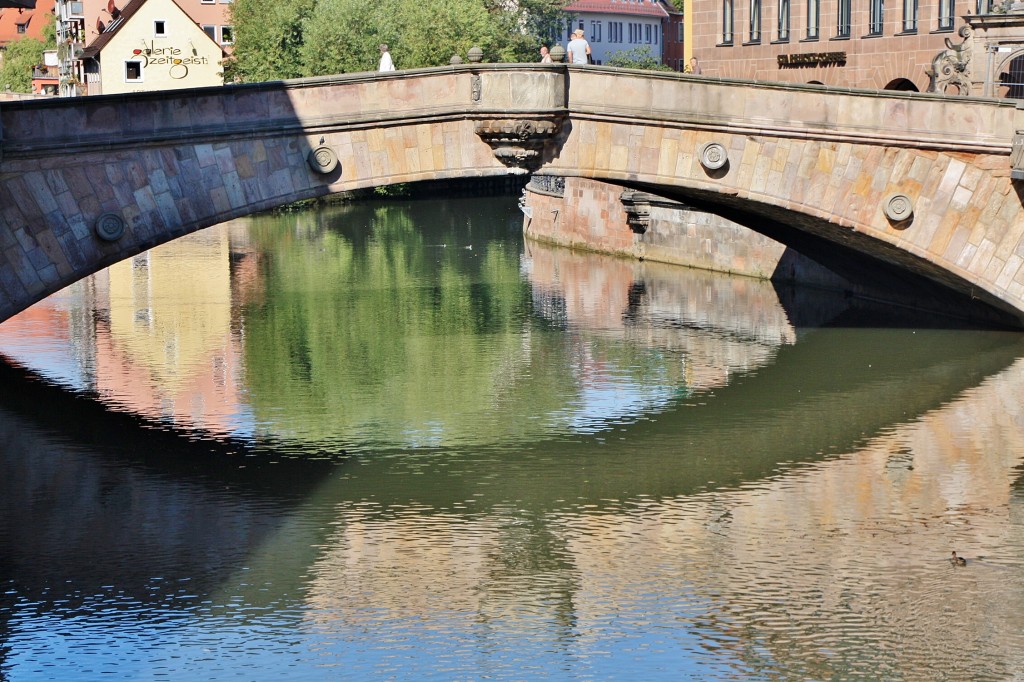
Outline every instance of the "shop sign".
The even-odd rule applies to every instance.
[[[777,60],[779,68],[811,67],[832,65],[845,66],[847,59],[847,52],[821,52],[819,53],[787,54],[778,55]]]

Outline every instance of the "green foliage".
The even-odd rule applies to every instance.
[[[409,192],[408,184],[403,183],[392,185],[385,185],[374,187],[374,194],[381,197],[401,197],[408,196]]]
[[[398,69],[446,65],[455,53],[465,58],[470,47],[481,47],[486,62],[533,62],[540,44],[549,43],[564,21],[561,0],[521,0],[517,4],[493,0],[288,0],[279,3],[268,0],[235,0],[231,10],[235,33],[235,52],[225,69],[226,81],[258,81],[376,70],[379,61],[379,43],[388,43]]]
[[[301,51],[304,40],[304,23],[313,10],[317,0],[235,0],[230,7],[235,39],[233,56],[225,63],[225,82],[254,82],[299,77],[303,75]]]
[[[645,45],[626,51],[619,51],[612,54],[608,61],[608,65],[622,68],[626,68],[670,72],[674,70],[668,66],[660,63],[659,59],[651,53],[650,48]]]
[[[405,63],[409,67],[437,66],[447,64],[454,53],[465,56],[471,46],[481,47],[486,61],[498,61],[502,55],[498,27],[480,0],[408,0],[401,3],[401,13],[397,20],[400,26],[400,34],[392,51],[392,55],[399,54],[399,64]]]
[[[43,42],[34,38],[23,38],[7,44],[0,72],[0,89],[5,89],[9,85],[14,92],[30,93],[33,68],[43,62],[43,52],[48,46]]]
[[[301,51],[304,75],[310,76],[376,70],[380,56],[378,48],[380,43],[396,44],[397,30],[393,20],[402,3],[398,0],[377,0],[371,3],[360,0],[319,0],[305,25],[306,40]],[[392,54],[399,68],[408,68],[394,50]]]

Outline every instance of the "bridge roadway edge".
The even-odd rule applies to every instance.
[[[360,74],[185,91],[5,104],[0,112],[0,320],[102,267],[203,227],[298,200],[377,185],[527,172],[586,177],[634,186],[742,217],[766,215],[774,225],[789,221],[801,233],[910,270],[990,305],[1016,326],[1024,326],[1024,220],[1020,186],[1010,178],[1011,144],[1024,119],[1014,102],[763,83],[593,67],[502,64],[402,71],[392,75]],[[124,219],[125,235],[112,243],[96,237],[96,219],[110,212]],[[900,194],[914,207],[911,220],[897,225],[885,217],[885,203]],[[322,174],[310,169],[309,154],[324,146],[341,162],[335,172]],[[701,150],[708,144],[722,145],[729,163],[715,171],[701,164]],[[60,132],[39,141],[32,132],[41,126]]]

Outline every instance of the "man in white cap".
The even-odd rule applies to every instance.
[[[578,28],[572,33],[573,39],[567,44],[567,52],[569,64],[587,64],[589,55],[591,54],[591,47],[584,37],[584,29]]]

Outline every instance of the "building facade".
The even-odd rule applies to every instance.
[[[173,0],[131,0],[106,29],[81,52],[89,94],[105,94],[175,89],[219,85],[223,83],[222,69],[223,49]]]
[[[128,7],[128,0],[57,0],[55,9],[61,96],[72,96],[98,93],[89,90],[84,63],[81,58],[83,51],[108,29],[115,27],[123,12]],[[220,45],[229,54],[233,44],[233,29],[230,17],[231,0],[177,0],[176,4],[211,39]]]
[[[10,42],[25,38],[32,38],[43,41],[43,31],[50,17],[53,13],[55,0],[39,0],[34,8],[8,8],[0,9],[0,51]]]
[[[595,64],[605,64],[618,52],[629,52],[635,54],[645,52],[658,61],[673,66],[684,63],[681,55],[682,14],[674,9],[671,4],[662,0],[577,0],[564,8],[571,16],[561,37],[564,46],[571,39],[573,30],[583,29],[592,51],[592,59]],[[675,52],[676,48],[681,52],[678,56]]]
[[[693,0],[693,55],[699,59],[705,75],[762,80],[899,90],[926,91],[930,84],[929,71],[937,54],[948,47],[947,42],[959,43],[958,30],[965,25],[963,17],[982,9],[977,0],[902,0],[897,3],[869,0],[855,3],[851,0]]]

